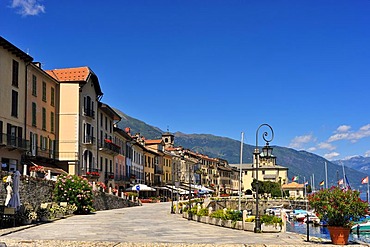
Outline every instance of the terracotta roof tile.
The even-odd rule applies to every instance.
[[[157,139],[159,140],[145,140],[145,144],[161,144],[162,143],[162,139]]]
[[[304,184],[299,184],[295,182],[290,182],[292,183],[284,184],[283,183],[282,188],[285,189],[293,189],[304,188]]]
[[[47,73],[59,81],[87,81],[88,75],[89,77],[90,69],[87,67],[77,67],[79,68],[74,68],[58,69],[50,70],[46,71]]]

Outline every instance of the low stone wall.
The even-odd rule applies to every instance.
[[[253,232],[255,227],[255,223],[253,222],[244,222],[244,226],[242,221],[239,221],[233,222],[230,220],[223,220],[219,218],[213,218],[208,216],[204,216],[192,215],[191,220],[207,224],[209,224],[217,226],[230,228],[240,230],[248,231],[252,231]],[[261,225],[261,232],[266,233],[277,233],[282,231],[283,230],[281,226],[277,225],[267,225],[263,223]],[[189,216],[187,212],[183,212],[182,215],[183,218],[189,219]]]
[[[22,204],[30,204],[34,208],[38,206],[42,203],[48,202],[52,202],[53,200],[54,181],[36,178],[26,177],[28,176],[22,176],[20,183],[19,191],[20,199]],[[99,191],[94,191],[94,206],[97,211],[104,210],[114,209],[135,206],[138,204],[125,199],[121,198],[117,196]],[[0,181],[0,203],[4,204],[7,193],[4,185],[3,181]]]

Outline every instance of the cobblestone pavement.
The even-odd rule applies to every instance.
[[[170,214],[170,203],[154,203],[142,205],[144,206],[102,211],[87,215],[78,215],[48,223],[4,229],[0,229],[0,246],[14,247],[53,246],[69,247],[73,246],[132,247],[143,246],[152,247],[180,247],[184,246],[223,247],[236,247],[259,246],[269,247],[318,245],[333,246],[329,240],[314,238],[310,237],[310,242],[306,242],[306,236],[293,233],[265,233],[257,234],[250,232],[220,227],[187,220],[178,215]],[[351,243],[347,246],[370,246],[363,243]]]

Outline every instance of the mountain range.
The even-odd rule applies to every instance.
[[[311,185],[312,181],[317,189],[321,181],[326,181],[326,171],[327,169],[328,187],[336,185],[339,180],[343,178],[343,170],[352,188],[359,189],[362,191],[366,190],[365,186],[361,184],[361,180],[370,174],[370,158],[362,157],[356,157],[346,160],[329,161],[322,157],[312,153],[279,146],[273,146],[273,155],[276,156],[277,164],[288,168],[288,178],[291,179],[294,175],[299,177],[298,183],[302,183],[307,180]],[[226,160],[231,164],[240,164],[240,141],[235,140],[230,138],[217,136],[209,134],[187,134],[179,132],[175,132],[175,146],[181,146],[185,148],[194,150],[212,157],[218,157]],[[129,126],[132,134],[139,133],[147,139],[159,139],[164,131],[159,128],[150,125],[142,121],[129,116],[117,109],[114,110],[122,117],[121,121],[117,124],[119,128],[124,129]],[[256,146],[243,144],[243,163],[252,163],[253,151]]]

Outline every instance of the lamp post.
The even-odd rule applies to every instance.
[[[272,153],[272,149],[269,145],[269,141],[270,142],[274,139],[274,134],[273,130],[271,126],[267,124],[261,124],[258,128],[256,132],[256,146],[253,154],[254,154],[256,162],[256,212],[255,225],[254,232],[257,233],[261,232],[261,224],[259,214],[259,198],[258,191],[259,187],[258,176],[258,170],[259,166],[258,163],[260,154],[261,154],[258,147],[258,133],[261,127],[265,127],[264,126],[269,128],[271,132],[271,137],[270,139],[266,139],[267,135],[268,137],[268,132],[265,131],[262,135],[263,139],[266,143],[264,147],[262,149],[262,153],[264,158],[268,158],[271,157]]]
[[[191,220],[192,219],[191,208],[191,166],[189,161],[189,165],[188,169],[189,167],[188,173],[189,171],[189,207],[188,216],[188,220]]]
[[[172,166],[172,179],[171,194],[171,214],[174,214],[175,213],[173,207],[173,199],[174,199],[173,195],[174,179],[174,167],[175,163],[173,161]]]

